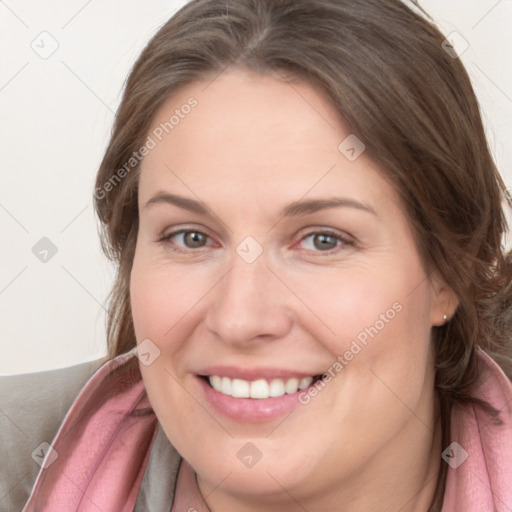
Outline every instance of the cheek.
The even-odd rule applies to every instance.
[[[198,302],[201,294],[185,275],[173,271],[170,267],[146,257],[141,251],[135,257],[130,280],[130,297],[134,327],[137,341],[149,339],[159,348],[161,354],[149,365],[140,364],[140,369],[150,401],[168,437],[180,447],[183,434],[190,431],[190,419],[194,414],[197,423],[201,424],[208,420],[201,409],[197,409],[197,399],[185,390],[181,381],[184,376],[178,363],[183,362],[182,352],[186,352],[187,325],[190,320],[192,310],[196,314],[194,307]],[[194,411],[193,415],[177,414],[173,411]]]
[[[353,347],[354,352],[359,350],[353,344],[354,340],[362,349],[372,344],[398,346],[407,340],[409,331],[420,332],[428,331],[428,326],[423,323],[429,304],[428,297],[424,292],[424,286],[416,287],[423,277],[421,266],[414,267],[414,261],[409,267],[409,273],[401,272],[397,266],[381,266],[374,268],[367,266],[357,268],[335,269],[330,272],[320,272],[314,277],[291,276],[287,281],[299,297],[305,297],[304,301],[311,309],[299,318],[314,335],[315,339],[321,341],[332,354],[340,355]]]
[[[204,276],[196,271],[187,273],[187,269],[176,270],[167,263],[159,261],[153,261],[141,254],[136,254],[131,274],[130,285],[130,299],[135,332],[138,341],[145,338],[154,339],[155,343],[160,344],[163,339],[175,339],[174,335],[169,335],[183,319],[193,312],[208,289],[208,283]],[[160,346],[162,350],[166,347]]]
[[[420,262],[411,257],[406,265],[383,265],[376,268],[368,267],[337,272],[326,278],[303,282],[299,294],[309,298],[322,322],[312,316],[307,328],[331,355],[331,363],[328,370],[333,379],[333,393],[327,395],[331,410],[338,410],[339,423],[350,426],[349,431],[356,432],[367,430],[369,436],[376,440],[380,434],[370,431],[373,417],[385,418],[390,432],[401,421],[405,421],[403,403],[396,398],[397,393],[405,403],[415,407],[425,387],[429,365],[431,328],[427,321],[430,304],[429,288]],[[327,334],[326,324],[331,332]]]

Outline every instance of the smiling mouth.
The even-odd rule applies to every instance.
[[[312,376],[300,378],[291,378],[285,379],[277,378],[269,380],[263,379],[259,379],[252,381],[240,379],[212,375],[210,376],[200,376],[209,386],[218,392],[231,397],[236,398],[267,399],[267,398],[280,397],[286,394],[294,394],[311,386],[323,376],[321,375]]]

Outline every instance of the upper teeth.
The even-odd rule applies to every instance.
[[[209,376],[209,382],[215,390],[227,395],[238,398],[242,398],[265,399],[271,397],[278,397],[287,394],[292,394],[309,386],[313,381],[313,377],[307,377],[300,379],[296,378],[292,378],[285,380],[278,378],[271,380],[269,384],[266,379],[260,379],[251,382],[240,379],[231,379],[227,377],[222,377],[215,375]]]

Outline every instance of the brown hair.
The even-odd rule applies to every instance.
[[[454,400],[472,400],[471,393],[478,378],[477,349],[481,347],[497,360],[511,377],[512,277],[512,257],[501,248],[506,223],[501,203],[505,187],[490,155],[475,94],[462,63],[443,49],[443,34],[418,11],[396,0],[193,0],[177,12],[154,36],[136,62],[128,78],[107,149],[96,179],[95,206],[102,226],[102,249],[119,267],[110,298],[108,325],[109,357],[131,350],[136,344],[130,307],[129,282],[138,228],[137,198],[139,165],[134,165],[115,186],[105,187],[145,141],[156,111],[177,88],[198,80],[212,79],[228,67],[237,67],[261,74],[275,73],[307,81],[325,92],[356,135],[365,143],[368,154],[383,167],[401,197],[416,234],[419,251],[428,269],[437,269],[458,296],[459,306],[448,324],[432,330],[436,356],[436,390],[440,399],[444,446],[449,439],[450,408]],[[440,510],[447,465],[443,465],[431,511]]]

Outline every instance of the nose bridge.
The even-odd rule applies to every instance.
[[[243,302],[247,300],[252,302],[258,293],[258,291],[266,277],[264,273],[268,272],[262,257],[250,264],[244,261],[236,254],[232,259],[230,272],[226,275],[224,294],[226,298],[232,298]]]
[[[232,343],[243,343],[261,336],[272,337],[283,337],[291,326],[291,313],[288,309],[285,298],[279,282],[267,266],[268,261],[264,252],[260,253],[255,259],[247,258],[244,252],[240,255],[238,250],[233,252],[230,262],[230,269],[216,288],[212,303],[207,314],[207,321],[209,328],[217,333],[224,341]],[[241,243],[242,249],[247,248]]]
[[[246,314],[249,312],[254,315],[259,311],[263,309],[273,302],[270,296],[274,287],[268,278],[272,275],[267,266],[266,255],[262,254],[253,261],[246,260],[237,253],[234,253],[230,262],[230,270],[224,279],[220,291],[219,303],[225,307],[229,307],[231,312],[239,310],[239,314]]]

